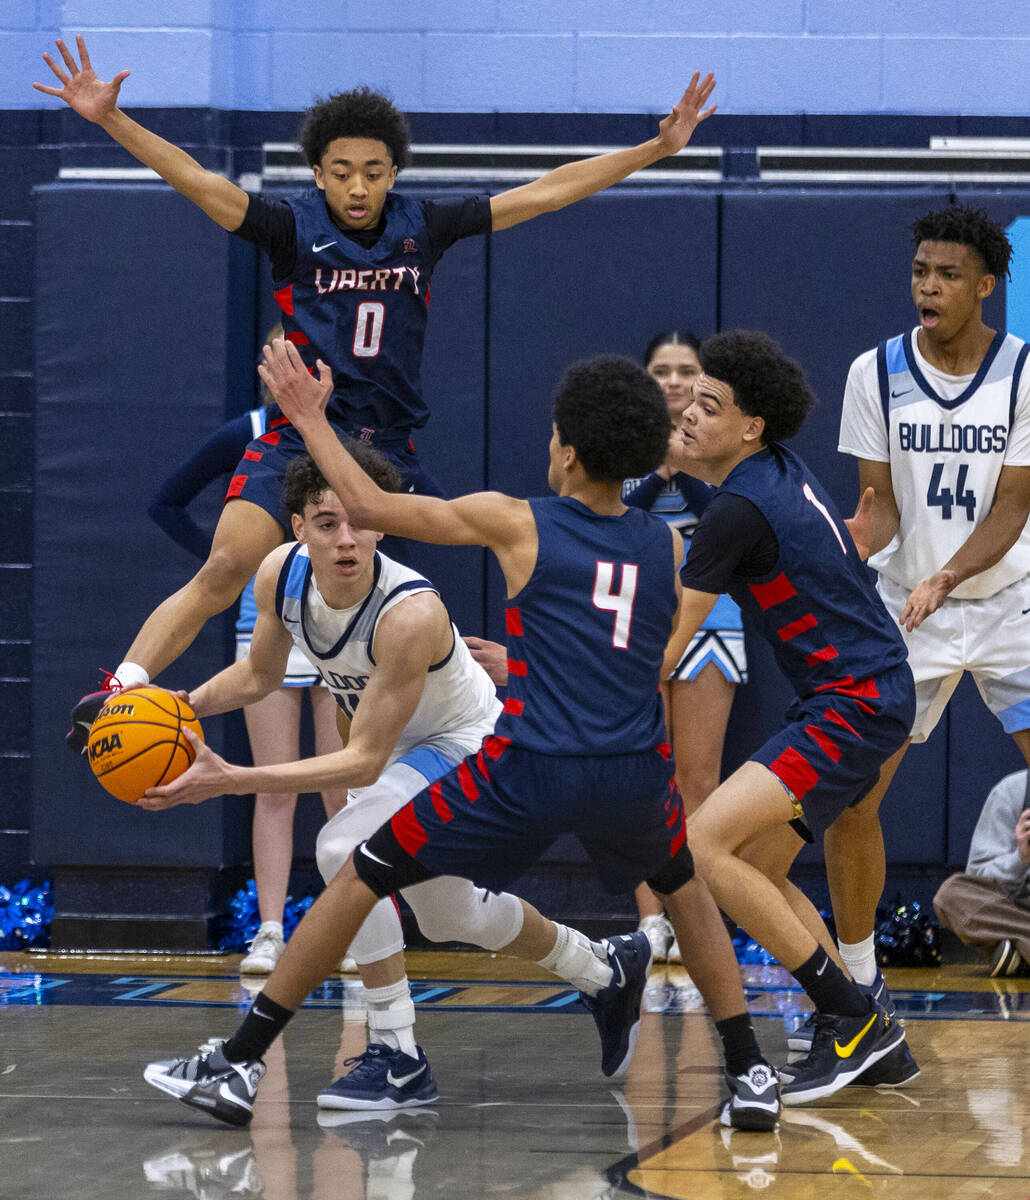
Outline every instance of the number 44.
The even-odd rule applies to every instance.
[[[976,500],[974,492],[965,486],[968,469],[966,464],[959,465],[958,469],[955,494],[949,487],[941,488],[940,484],[944,468],[943,464],[936,464],[933,469],[927,493],[927,506],[941,508],[941,517],[945,520],[951,520],[953,506],[965,508],[967,518],[971,523],[974,519]]]

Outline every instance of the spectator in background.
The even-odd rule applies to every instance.
[[[299,759],[303,696],[308,695],[312,713],[316,754],[325,754],[341,747],[336,719],[337,705],[315,669],[299,650],[292,650],[282,687],[243,710],[254,764],[259,767]],[[159,489],[149,508],[149,515],[175,542],[203,561],[210,553],[212,537],[193,520],[186,508],[207,486],[232,472],[249,442],[265,433],[270,397],[262,383],[263,406],[225,422]],[[273,969],[284,947],[283,916],[293,855],[293,826],[297,794],[256,794],[252,832],[252,850],[261,924],[239,969],[245,974],[266,974]],[[236,628],[236,660],[247,656],[256,613],[252,579],[242,592]],[[322,797],[327,817],[331,817],[346,804],[346,788],[327,790]],[[266,340],[282,336],[281,325],[269,330]],[[293,538],[292,530],[284,530],[283,539]],[[354,969],[345,961],[345,969]]]
[[[961,939],[990,958],[989,977],[1030,976],[1030,777],[1025,769],[1006,776],[989,792],[972,838],[966,872],[954,874],[943,883],[932,901],[941,924]]]

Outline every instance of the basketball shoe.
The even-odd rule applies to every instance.
[[[870,1000],[868,1011],[859,1017],[817,1012],[811,1051],[808,1056],[784,1069],[781,1079],[781,1096],[785,1105],[801,1104],[833,1094],[860,1076],[904,1041],[904,1028],[879,1005]]]
[[[723,1106],[720,1118],[721,1125],[741,1130],[760,1131],[774,1131],[782,1108],[776,1071],[767,1063],[760,1062],[751,1066],[744,1074],[735,1077],[724,1071],[730,1091],[730,1097]]]
[[[72,727],[65,736],[66,744],[75,754],[86,755],[90,729],[102,707],[113,694],[121,689],[121,685],[115,676],[102,670],[99,690],[85,695],[76,703],[71,712]]]
[[[395,1109],[430,1104],[438,1098],[438,1089],[423,1050],[419,1046],[416,1058],[380,1043],[371,1043],[363,1054],[346,1060],[345,1065],[354,1064],[352,1070],[318,1094],[317,1103],[320,1108],[353,1110],[368,1109]]]
[[[988,977],[993,978],[1019,976],[1025,976],[1030,972],[1015,942],[1011,939],[1005,938],[998,943],[993,954],[988,971]]]
[[[674,939],[673,931],[667,918],[660,914],[654,914],[643,917],[637,929],[646,934],[651,945],[652,957],[652,962],[662,962],[667,960],[669,947]]]
[[[639,930],[632,933],[603,939],[613,974],[611,982],[593,997],[580,992],[580,998],[594,1018],[602,1042],[602,1073],[609,1077],[624,1074],[630,1062],[639,1030],[641,1001],[651,960],[651,945],[646,933]]]
[[[144,1079],[154,1087],[230,1125],[245,1126],[251,1122],[258,1084],[265,1071],[264,1063],[258,1060],[231,1063],[222,1051],[224,1038],[203,1044],[193,1057],[148,1063],[144,1071]]]
[[[896,1006],[887,988],[881,971],[878,967],[871,985],[855,984],[861,992],[885,1009],[891,1018],[896,1017]],[[789,1050],[806,1054],[811,1050],[816,1014],[812,1011],[797,1029],[787,1039],[787,1046]]]

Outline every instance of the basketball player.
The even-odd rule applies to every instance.
[[[254,589],[257,616],[247,655],[191,692],[190,704],[201,718],[259,702],[280,684],[284,663],[295,650],[316,669],[336,701],[345,748],[299,762],[234,766],[204,748],[191,768],[170,785],[150,790],[140,806],[156,810],[224,794],[352,789],[348,801],[318,834],[317,861],[327,883],[346,861],[352,849],[424,787],[482,745],[501,709],[493,687],[455,632],[442,601],[429,582],[376,550],[382,535],[356,527],[307,454],[291,459],[282,494],[298,541],[276,548],[260,567]],[[370,1046],[351,1071],[318,1096],[320,1106],[338,1108],[395,1108],[428,1103],[437,1097],[436,1083],[414,1034],[415,1012],[405,971],[401,925],[393,901],[385,898],[373,909],[350,947],[366,989]],[[512,895],[476,889],[468,880],[444,877],[404,891],[424,934],[432,940],[470,942],[492,951],[504,951],[518,935],[530,908]],[[605,948],[575,931],[555,926],[555,967],[571,969],[570,982],[593,995],[612,980]],[[367,474],[391,493],[402,488],[399,472],[381,453],[361,442],[351,442],[351,452]],[[605,1060],[605,1072],[615,1074],[624,1064]],[[625,963],[636,987],[638,973]]]
[[[786,878],[802,842],[819,835],[873,786],[883,762],[903,744],[913,712],[914,690],[902,638],[875,595],[848,529],[810,469],[781,443],[798,431],[813,400],[799,367],[762,333],[731,332],[713,336],[700,346],[701,368],[681,424],[684,459],[700,478],[718,488],[697,524],[681,574],[683,586],[680,618],[666,654],[665,669],[672,667],[721,594],[729,592],[766,638],[797,696],[785,726],[706,799],[690,820],[691,841],[699,871],[721,908],[781,962],[807,992],[817,1013],[809,1056],[781,1074],[784,1104],[824,1098],[866,1074],[890,1054],[903,1055],[904,1029],[828,955],[829,933],[813,906]]]
[[[561,833],[575,833],[612,891],[625,891],[645,876],[664,899],[678,933],[709,947],[708,968],[698,980],[723,1040],[731,1095],[721,1119],[733,1127],[773,1129],[779,1116],[776,1076],[758,1051],[728,936],[710,896],[695,877],[657,689],[662,656],[675,611],[682,540],[654,516],[621,504],[621,479],[650,470],[665,454],[671,426],[660,391],[639,366],[623,359],[595,359],[570,370],[556,398],[548,477],[556,497],[532,502],[486,492],[451,501],[381,491],[342,447],[322,411],[333,386],[328,366],[319,362],[317,379],[308,374],[293,345],[281,340],[269,347],[261,374],[306,441],[352,521],[441,544],[481,544],[494,550],[506,578],[510,685],[502,716],[481,749],[420,792],[353,852],[302,921],[240,1031],[221,1047],[188,1059],[149,1065],[145,1078],[165,1091],[230,1123],[248,1122],[265,1052],[310,991],[322,981],[381,897],[440,877],[457,875],[500,890],[522,875]],[[585,997],[604,1035],[628,1059],[639,1018],[639,990],[651,956],[647,937],[640,931],[609,941],[608,963],[615,975],[597,998]],[[561,950],[562,932],[529,909],[509,951],[541,962]]]
[[[982,210],[956,204],[918,219],[912,226],[915,249],[910,285],[919,325],[859,356],[850,367],[844,396],[839,449],[858,458],[860,489],[872,498],[868,519],[854,529],[878,573],[877,588],[888,611],[901,627],[916,685],[917,705],[909,740],[924,742],[935,727],[964,671],[970,671],[984,700],[1030,764],[1030,680],[1028,676],[1030,591],[1030,373],[1025,367],[1029,347],[1019,338],[985,326],[981,306],[1010,267],[1011,246],[1003,229]],[[858,982],[884,988],[872,947],[875,914],[885,881],[885,856],[877,809],[908,746],[907,740],[883,766],[878,782],[861,804],[845,812],[827,832],[824,850],[842,959]]]
[[[532,182],[500,194],[427,201],[391,194],[397,175],[410,159],[406,119],[386,98],[366,88],[337,94],[306,111],[299,137],[316,185],[282,204],[246,193],[225,177],[205,169],[183,151],[139,125],[116,106],[127,70],[105,83],[95,75],[82,36],[77,37],[79,63],[61,39],[56,42],[63,66],[47,53],[43,58],[62,86],[32,85],[39,91],[58,98],[104,130],[225,229],[258,245],[269,256],[286,333],[309,368],[320,358],[328,362],[338,382],[329,402],[329,418],[337,432],[372,442],[400,466],[406,487],[423,494],[442,495],[438,484],[418,465],[410,435],[429,418],[419,378],[431,274],[442,253],[461,237],[505,230],[548,211],[555,211],[606,188],[647,165],[682,149],[698,124],[716,110],[704,107],[714,88],[714,77],[695,75],[679,103],[660,124],[657,136],[635,147],[561,166]],[[302,442],[283,416],[272,414],[269,433],[251,443],[232,481],[209,559],[189,583],[158,606],[143,625],[111,679],[76,705],[68,745],[82,753],[91,723],[111,688],[149,682],[190,645],[205,622],[234,602],[267,553],[281,542],[279,480],[289,458],[302,450]]]

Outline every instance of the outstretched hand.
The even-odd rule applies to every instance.
[[[294,345],[283,338],[276,338],[264,347],[264,357],[258,368],[259,375],[266,384],[285,415],[295,425],[300,426],[307,420],[317,418],[324,411],[333,387],[332,373],[328,365],[320,359],[316,360],[317,378],[308,371]]]
[[[863,492],[854,514],[844,522],[850,533],[862,560],[867,560],[872,551],[875,503],[875,488],[867,487]]]
[[[232,777],[233,767],[213,751],[191,729],[183,727],[183,732],[193,746],[196,757],[189,769],[168,785],[148,789],[139,802],[140,807],[153,811],[161,810],[187,803],[198,804],[211,797],[232,792],[234,782]]]
[[[920,626],[925,619],[936,612],[951,591],[957,584],[957,574],[950,570],[941,570],[919,583],[909,596],[898,622],[910,633]]]
[[[121,85],[130,74],[128,70],[120,71],[109,83],[98,79],[92,67],[83,37],[78,35],[76,41],[81,67],[62,39],[57,39],[56,45],[67,70],[63,70],[49,53],[44,53],[43,59],[63,86],[59,88],[34,82],[33,89],[62,100],[80,115],[91,122],[98,123],[116,110]]]
[[[699,72],[695,72],[683,96],[659,125],[658,141],[665,156],[675,154],[687,144],[697,126],[716,111],[717,105],[704,108],[717,83],[711,71],[701,80]]]

